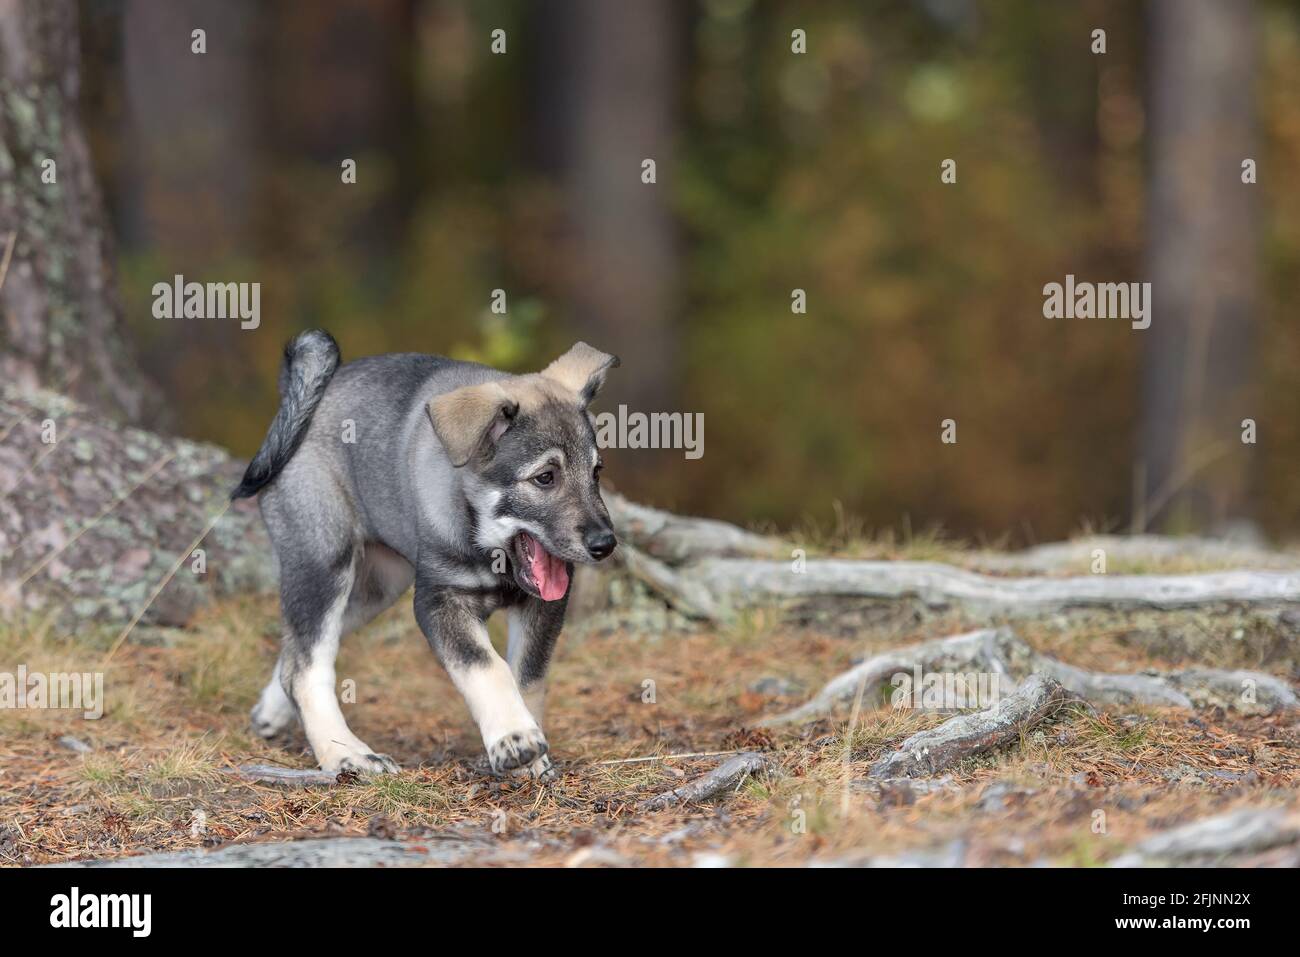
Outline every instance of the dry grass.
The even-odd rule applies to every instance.
[[[356,733],[403,764],[401,775],[303,789],[248,783],[225,772],[247,762],[312,768],[301,732],[270,744],[249,734],[246,715],[275,658],[277,625],[273,602],[258,599],[213,609],[190,631],[154,635],[166,643],[125,645],[105,675],[106,713],[95,722],[67,712],[6,711],[0,719],[0,863],[31,864],[241,842],[377,832],[410,839],[450,831],[502,842],[539,864],[565,864],[576,848],[599,844],[630,863],[689,864],[699,852],[721,853],[740,864],[793,864],[867,854],[895,855],[960,839],[974,864],[1103,864],[1150,831],[1240,803],[1292,802],[1300,777],[1300,730],[1291,718],[1239,718],[1171,711],[1074,715],[1025,735],[1017,748],[958,767],[937,790],[902,800],[865,785],[866,768],[909,734],[942,720],[931,713],[866,709],[849,735],[845,715],[775,735],[770,747],[777,774],[749,782],[724,801],[664,812],[639,813],[636,802],[713,767],[719,758],[671,758],[676,753],[729,750],[763,741],[749,731],[764,715],[789,707],[859,656],[892,641],[936,637],[946,622],[901,634],[895,628],[851,639],[785,628],[759,615],[727,631],[639,638],[574,630],[562,641],[553,670],[547,730],[561,775],[552,786],[493,779],[482,772],[480,742],[458,697],[402,605],[344,645],[338,678],[355,682],[356,702],[344,708]],[[0,629],[0,670],[97,670],[104,653],[98,638],[63,638],[38,627]],[[1153,664],[1104,634],[1046,632],[1029,640],[1069,661],[1114,669]],[[801,689],[786,698],[750,689],[772,676]],[[83,757],[58,742],[72,735],[95,749]],[[995,782],[1010,790],[996,801],[985,794]],[[655,761],[608,763],[645,755],[665,756]]]

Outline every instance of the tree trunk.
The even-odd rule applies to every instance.
[[[368,201],[347,223],[349,256],[365,278],[386,287],[396,263],[400,262],[411,210],[415,207],[419,191],[419,161],[414,134],[418,120],[414,96],[415,10],[413,0],[334,0],[329,17],[322,17],[319,4],[311,0],[274,3],[267,11],[273,52],[263,138],[270,142],[273,162],[295,172],[311,164],[330,170],[336,182],[343,158],[356,159],[366,182]],[[300,204],[315,201],[313,193],[288,199],[277,190],[272,196],[275,220],[307,221],[319,214]]]
[[[1143,401],[1135,529],[1155,520],[1171,529],[1222,528],[1247,516],[1247,481],[1251,446],[1241,443],[1241,420],[1255,417],[1248,389],[1252,342],[1255,281],[1254,186],[1242,183],[1242,161],[1255,157],[1253,107],[1256,20],[1251,3],[1221,3],[1214,0],[1153,0],[1149,9],[1152,64],[1150,77],[1149,270],[1154,305],[1151,326],[1144,334]]]
[[[159,251],[167,280],[171,271],[196,271],[248,254],[252,244],[253,163],[257,155],[255,117],[259,98],[255,91],[257,7],[248,0],[228,0],[216,5],[194,0],[128,0],[123,19],[125,92],[130,111],[128,135],[133,161],[125,166],[127,177],[123,242],[130,248]],[[192,52],[192,30],[205,30],[206,53]],[[188,336],[207,334],[198,328],[185,330]]]
[[[630,360],[610,382],[608,396],[641,411],[667,411],[676,395],[677,369],[673,323],[677,286],[676,242],[668,197],[672,188],[678,40],[676,4],[659,0],[632,0],[614,4],[589,0],[559,0],[534,10],[540,37],[534,123],[546,164],[557,167],[565,188],[576,263],[568,282],[577,333],[602,349]],[[647,158],[656,161],[656,183],[642,182],[642,164]]]
[[[129,115],[122,135],[130,159],[122,163],[122,241],[127,252],[147,258],[149,283],[169,281],[178,273],[194,281],[256,281],[249,264],[256,261],[258,163],[262,155],[257,121],[265,99],[258,86],[266,56],[257,44],[266,6],[247,0],[205,3],[200,0],[127,0],[122,18],[124,91]],[[141,358],[172,402],[192,411],[218,380],[240,389],[248,384],[239,378],[246,362],[224,322],[150,322],[150,335],[140,344]],[[194,53],[193,30],[204,29],[205,53]],[[190,421],[192,428],[212,424]]]
[[[24,388],[49,387],[71,394],[102,412],[137,422],[157,409],[155,390],[142,377],[124,334],[105,213],[78,113],[79,75],[79,34],[74,0],[0,0],[0,283],[0,379]]]

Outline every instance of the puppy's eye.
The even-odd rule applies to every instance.
[[[533,477],[532,482],[540,487],[548,487],[553,484],[555,476],[553,471],[548,470]]]
[[[593,469],[593,481],[598,483],[600,478],[600,474],[605,466],[598,464]]]

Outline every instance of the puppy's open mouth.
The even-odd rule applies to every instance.
[[[514,539],[516,577],[521,587],[546,601],[556,601],[566,594],[569,582],[569,575],[566,563],[561,559],[551,555],[537,540],[526,532],[519,532]]]

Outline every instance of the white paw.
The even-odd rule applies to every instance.
[[[540,728],[534,727],[507,733],[501,736],[487,748],[488,757],[494,773],[499,774],[516,769],[526,768],[545,756],[549,746]]]
[[[545,753],[526,766],[521,766],[510,771],[511,776],[518,778],[528,778],[544,782],[551,782],[558,776],[551,759],[548,753]]]
[[[288,728],[296,717],[296,712],[286,696],[281,691],[278,696],[267,688],[251,710],[250,717],[252,728],[255,734],[265,739],[271,738]]]
[[[389,755],[373,753],[361,742],[357,742],[358,747],[334,746],[324,755],[319,757],[322,770],[332,774],[349,771],[361,774],[374,774],[397,773],[401,770],[399,766]]]

